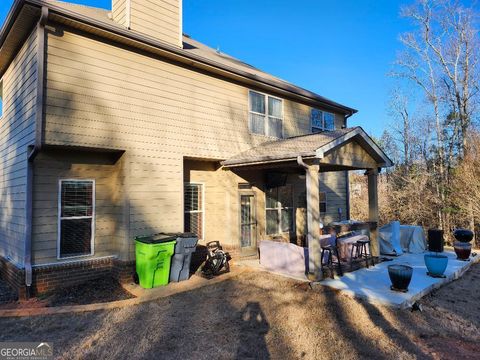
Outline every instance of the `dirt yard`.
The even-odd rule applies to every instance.
[[[327,289],[313,290],[306,284],[261,272],[253,272],[217,284],[149,303],[123,309],[80,314],[25,318],[0,318],[0,341],[53,341],[55,354],[60,358],[95,359],[131,358],[136,359],[299,359],[480,359],[480,266],[476,265],[463,277],[422,300],[423,311],[396,310],[375,306],[349,298]]]

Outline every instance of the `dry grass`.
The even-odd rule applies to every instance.
[[[375,306],[352,299],[327,289],[311,290],[308,285],[265,273],[248,273],[239,278],[153,302],[129,308],[91,313],[42,317],[0,319],[0,341],[49,341],[54,343],[55,353],[62,358],[103,358],[246,359],[298,359],[407,359],[422,358],[426,359],[477,358],[480,353],[480,313],[479,309],[480,279],[480,266],[476,265],[461,279],[441,289],[422,301],[424,312],[401,311]]]

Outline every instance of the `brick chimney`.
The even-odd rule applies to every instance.
[[[131,30],[139,32],[156,39],[178,47],[182,47],[182,0],[112,0],[112,16],[113,20]]]

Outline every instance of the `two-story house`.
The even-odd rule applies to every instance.
[[[361,128],[347,128],[347,119],[357,111],[284,81],[196,41],[182,33],[182,0],[112,0],[112,11],[48,0],[16,0],[0,33],[0,272],[21,294],[32,288],[39,292],[106,273],[121,277],[130,276],[134,258],[134,237],[143,233],[194,231],[202,242],[218,240],[237,257],[255,254],[259,240],[273,238],[309,245],[318,272],[320,253],[309,240],[319,236],[319,223],[348,218],[348,170],[367,169],[369,177],[371,219],[376,222],[376,175],[379,169],[392,163]]]

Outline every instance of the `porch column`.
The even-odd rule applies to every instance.
[[[306,169],[306,188],[307,210],[307,223],[308,235],[307,237],[309,253],[309,272],[313,272],[316,280],[321,280],[322,276],[321,267],[321,248],[319,238],[320,240],[320,229],[319,225],[320,221],[319,196],[319,164],[311,164]]]
[[[378,230],[379,213],[378,206],[378,169],[369,169],[366,173],[368,180],[368,191],[369,213],[370,231],[371,249],[374,256],[379,256]]]

